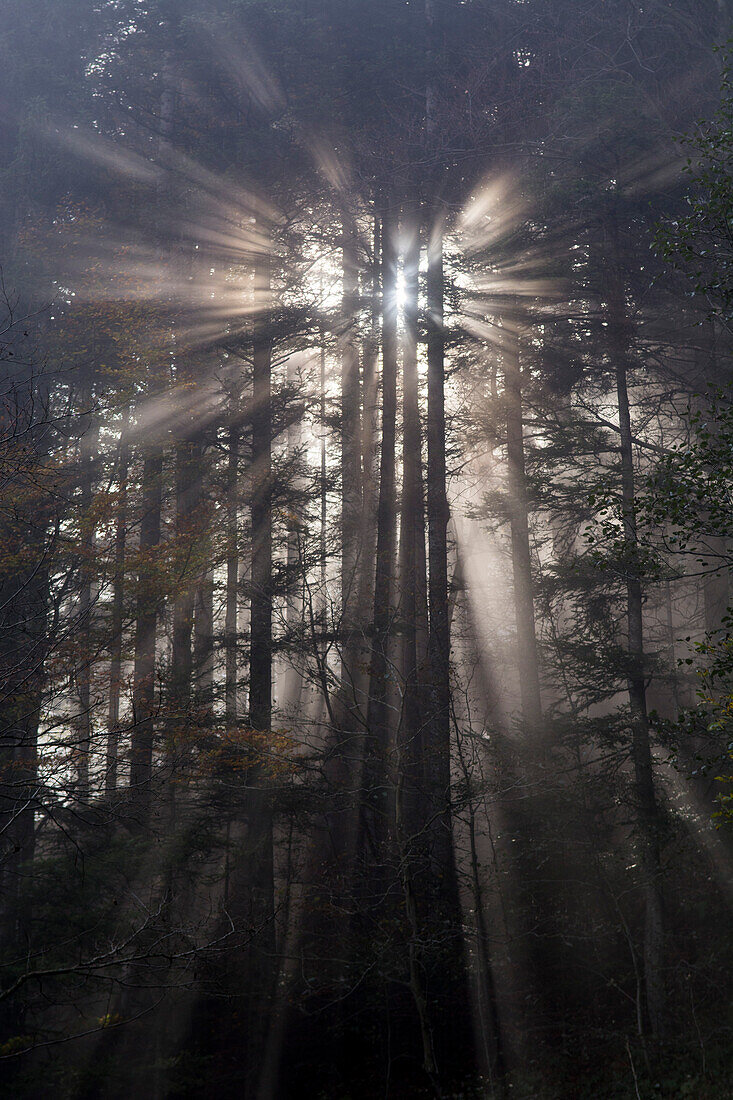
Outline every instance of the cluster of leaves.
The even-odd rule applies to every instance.
[[[724,740],[723,748],[718,758],[720,774],[715,777],[722,788],[717,799],[719,808],[715,815],[719,824],[733,824],[733,611],[729,609],[723,620],[720,630],[695,645],[699,664],[696,670],[700,682],[697,694],[700,701],[695,717],[703,720],[709,733]],[[687,658],[691,664],[694,658]]]
[[[697,573],[708,575],[729,570],[732,564],[729,541],[733,534],[733,405],[727,392],[719,387],[712,394],[705,410],[688,410],[690,437],[685,445],[675,444],[644,481],[638,500],[637,516],[639,528],[649,545],[656,545],[667,562],[692,559]],[[719,742],[724,737],[724,746],[717,756],[725,762],[718,778],[726,790],[718,798],[720,808],[716,816],[720,822],[733,823],[733,699],[733,609],[729,608],[719,628],[694,645],[694,654],[681,662],[694,667],[699,680],[697,695],[699,702],[693,713],[680,716],[674,731],[678,737],[693,727],[703,726]]]
[[[640,504],[640,521],[649,529],[665,526],[665,541],[669,550],[682,553],[697,551],[700,565],[707,562],[703,549],[704,539],[727,538],[733,535],[733,486],[730,473],[733,454],[733,405],[730,392],[720,387],[712,391],[704,409],[688,409],[688,420],[691,436],[688,444],[675,443],[647,478]]]
[[[721,323],[729,331],[733,331],[733,205],[730,200],[733,189],[733,85],[730,62],[727,58],[723,73],[721,102],[718,112],[711,121],[699,123],[695,133],[682,139],[680,144],[688,153],[686,167],[691,186],[687,200],[690,210],[686,215],[661,224],[654,239],[657,252],[676,269],[691,280],[690,294],[707,300],[710,317]]]

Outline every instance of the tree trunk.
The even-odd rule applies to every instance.
[[[80,502],[80,541],[79,648],[80,652],[75,674],[78,706],[76,755],[77,759],[77,798],[83,802],[89,798],[90,764],[92,741],[92,708],[91,685],[93,662],[93,645],[92,636],[93,602],[92,562],[94,555],[94,527],[92,512],[96,463],[95,458],[99,437],[99,421],[90,411],[82,409],[79,446],[81,493]],[[91,387],[84,387],[82,406],[92,404]]]
[[[163,446],[156,443],[149,449],[144,461],[142,481],[142,511],[139,540],[140,565],[136,603],[133,685],[133,729],[130,748],[130,789],[138,808],[142,825],[147,820],[151,807],[151,787],[154,737],[156,636],[160,598],[154,570],[154,550],[160,544],[161,528]],[[171,134],[177,98],[177,82],[172,70],[172,54],[168,52],[163,59],[159,122],[159,130],[156,142],[158,148]],[[156,187],[156,218],[160,218],[166,203],[166,188],[162,176]]]
[[[378,374],[380,307],[381,226],[378,213],[375,209],[373,235],[373,251],[371,269],[365,276],[365,294],[370,300],[370,324],[363,348],[362,399],[362,564],[360,571],[361,590],[359,602],[362,616],[366,622],[369,613],[367,609],[373,606],[374,571],[371,566],[376,554],[376,519],[378,503],[377,485],[378,433],[378,399],[379,383]]]
[[[305,616],[304,595],[304,571],[307,567],[303,557],[303,541],[302,537],[303,519],[299,504],[293,503],[289,509],[291,518],[288,524],[287,547],[287,563],[286,632],[289,643],[289,652],[285,652],[280,673],[276,678],[278,707],[291,717],[299,714],[303,692],[304,676],[297,642]],[[291,472],[294,476],[293,489],[297,499],[305,488],[304,480],[301,475],[303,450],[302,409],[298,407],[288,413],[287,452]],[[295,361],[291,358],[288,363],[288,391],[290,400],[294,400],[298,391],[299,379]]]
[[[422,783],[422,765],[424,753],[420,699],[427,645],[427,600],[421,423],[420,418],[417,352],[418,328],[418,281],[420,250],[420,234],[417,219],[413,216],[405,219],[403,234],[407,239],[404,256],[403,418],[402,460],[403,476],[399,558],[400,576],[399,619],[401,631],[400,663],[403,688],[403,703],[401,721],[400,756],[405,826],[413,838],[420,829],[417,804]]]
[[[105,779],[106,795],[111,795],[117,790],[119,761],[120,709],[123,641],[125,581],[125,559],[128,509],[127,504],[129,459],[130,455],[127,434],[129,426],[130,405],[126,405],[123,414],[118,451],[116,478],[119,495],[115,523],[112,604],[110,624],[110,662]]]
[[[194,644],[195,683],[198,715],[198,720],[205,723],[213,719],[214,693],[214,591],[213,570],[209,565],[204,570],[197,586],[195,599]],[[202,533],[204,561],[210,558],[211,541],[206,533]]]
[[[168,739],[167,751],[169,768],[175,772],[186,749],[186,737],[189,725],[193,670],[192,651],[192,634],[196,585],[195,573],[197,557],[196,538],[196,511],[200,503],[201,489],[201,445],[197,439],[185,439],[176,444],[176,534],[182,569],[176,578],[177,588],[173,609],[172,649],[167,711]]]
[[[255,281],[256,304],[260,312],[253,354],[252,474],[253,479],[251,508],[252,542],[249,691],[249,721],[253,736],[248,784],[247,817],[248,894],[246,920],[251,930],[249,957],[248,1025],[249,1070],[256,1075],[265,1034],[269,1001],[273,991],[272,980],[275,949],[273,842],[272,808],[263,769],[267,764],[266,752],[269,745],[272,713],[272,458],[271,364],[272,360],[272,321],[271,258],[263,255],[257,262]]]
[[[447,532],[449,509],[446,492],[446,425],[445,418],[443,300],[444,293],[442,224],[439,220],[431,228],[428,242],[427,307],[428,401],[427,424],[427,496],[429,585],[428,589],[429,617],[428,657],[430,684],[429,742],[428,755],[430,763],[429,796],[431,813],[436,815],[431,842],[434,873],[454,877],[450,814],[450,632],[448,606]]]
[[[138,578],[134,650],[133,694],[133,728],[130,751],[130,787],[143,823],[150,813],[155,709],[155,681],[156,633],[160,596],[154,570],[155,550],[160,543],[163,457],[162,448],[156,447],[145,457],[142,480],[142,512],[139,541],[140,564]]]
[[[3,546],[9,560],[29,563],[0,573],[0,918],[0,943],[11,951],[26,950],[30,914],[22,901],[23,888],[35,854],[35,817],[39,802],[37,767],[37,750],[47,639],[48,571],[43,566],[44,547],[42,538],[29,540],[28,532],[34,528],[32,523],[19,527],[3,524]]]
[[[355,231],[350,219],[345,217],[343,223],[343,248],[342,252],[343,280],[341,354],[341,466],[342,488],[341,511],[341,585],[342,683],[347,690],[344,699],[348,698],[348,682],[354,671],[354,634],[357,629],[358,590],[358,571],[360,556],[360,529],[362,498],[359,369],[356,329],[358,318],[358,258]]]
[[[238,712],[238,693],[237,688],[238,666],[237,654],[239,557],[238,544],[238,507],[239,423],[235,413],[235,419],[229,427],[227,464],[226,579],[226,597],[224,635],[225,659],[225,715],[227,730],[231,733],[236,727]]]
[[[627,570],[628,675],[627,679],[631,718],[632,748],[639,847],[645,901],[644,976],[647,1011],[652,1034],[657,1037],[663,1029],[664,1002],[663,955],[664,928],[660,875],[660,815],[655,791],[644,673],[643,616],[643,595],[638,563],[638,543],[635,510],[635,483],[633,459],[633,442],[627,380],[628,351],[630,336],[624,301],[623,285],[618,266],[618,243],[617,228],[614,222],[610,229],[613,261],[608,287],[608,318],[612,360],[615,373],[619,418],[623,532]]]
[[[389,798],[387,774],[390,737],[388,699],[389,658],[396,542],[395,495],[397,344],[397,227],[393,204],[387,200],[382,219],[382,284],[383,306],[382,337],[382,419],[377,528],[373,637],[371,657],[365,754],[364,787],[360,818],[361,854],[367,864],[373,860],[379,867],[384,859],[388,833]]]
[[[448,591],[448,536],[449,507],[446,488],[445,347],[444,320],[443,211],[436,203],[436,214],[429,228],[427,286],[427,484],[429,608],[428,666],[429,674],[428,711],[426,718],[426,751],[428,868],[424,914],[426,946],[422,963],[429,976],[431,1021],[435,1029],[437,1062],[442,1074],[445,1066],[464,1063],[462,1072],[471,1072],[475,1054],[472,1047],[468,988],[463,953],[462,918],[452,838],[451,781],[450,617]],[[450,928],[453,934],[445,940],[433,936],[430,929]]]

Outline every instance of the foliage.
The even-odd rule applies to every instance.
[[[681,148],[688,153],[685,170],[689,182],[688,211],[684,216],[661,223],[656,235],[654,248],[675,269],[683,273],[692,284],[690,294],[702,297],[706,301],[709,317],[733,332],[733,206],[731,202],[733,191],[733,84],[731,80],[730,51],[725,51],[720,105],[716,116],[710,121],[700,122],[695,133],[680,140]]]

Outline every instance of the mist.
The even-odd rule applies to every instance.
[[[733,623],[733,160],[729,0],[233,0],[5,0],[0,43],[0,1095],[16,1098],[276,1100],[617,1100],[722,1100],[732,1094]]]

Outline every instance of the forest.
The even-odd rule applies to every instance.
[[[0,1098],[72,1100],[722,1100],[733,1095],[733,12],[732,0],[0,0]]]

